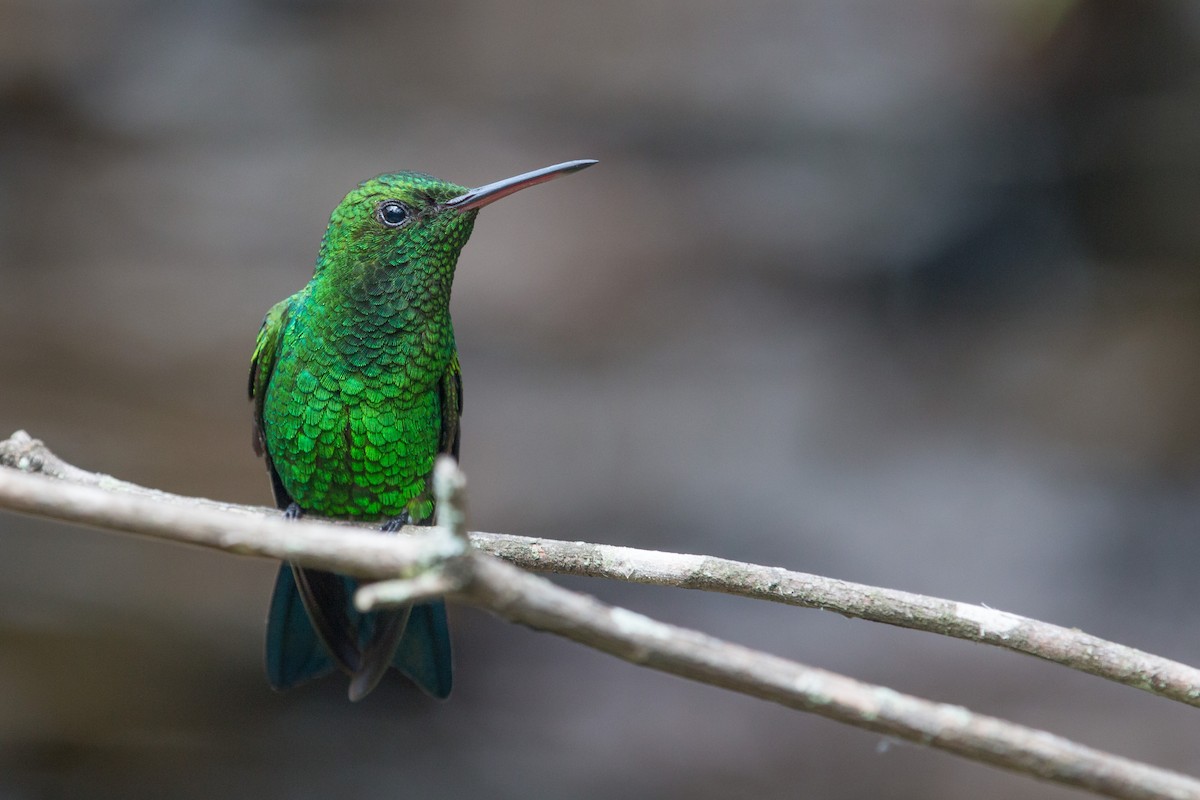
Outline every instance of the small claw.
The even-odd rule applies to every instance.
[[[397,533],[406,525],[410,524],[410,516],[407,511],[403,511],[398,515],[385,522],[381,527],[381,531],[388,533]]]
[[[287,520],[293,520],[301,518],[304,513],[303,509],[299,505],[299,504],[293,501],[286,508],[283,513],[283,518]]]

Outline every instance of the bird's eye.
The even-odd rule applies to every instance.
[[[398,201],[390,200],[380,204],[377,209],[376,215],[379,222],[388,227],[397,227],[401,225],[408,219],[409,213],[407,207]]]

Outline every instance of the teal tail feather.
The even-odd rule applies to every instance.
[[[445,699],[450,693],[452,686],[451,647],[444,601],[438,600],[413,606],[406,630],[391,660],[392,667],[409,677],[417,686],[434,698]]]
[[[330,673],[335,670],[335,662],[321,642],[307,615],[290,566],[283,563],[277,576],[268,618],[266,654],[266,671],[272,688],[282,691]]]
[[[321,592],[326,602],[333,600],[341,607],[323,610],[322,618],[337,620],[339,629],[345,624],[347,637],[357,644],[357,650],[368,651],[355,661],[368,661],[371,644],[378,642],[395,651],[381,654],[391,666],[408,677],[427,694],[442,700],[450,694],[452,683],[451,649],[444,603],[440,600],[417,605],[408,610],[362,613],[353,607],[353,596],[359,582],[343,576],[336,576],[342,590]],[[335,660],[311,621],[291,566],[285,563],[278,573],[268,619],[266,651],[266,669],[270,685],[277,690],[285,690],[333,672],[340,664],[345,670],[346,652]],[[373,688],[378,675],[362,686],[357,680],[352,682],[351,694],[358,700]],[[392,636],[376,636],[376,632],[392,627],[404,630],[397,643]]]

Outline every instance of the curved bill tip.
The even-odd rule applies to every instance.
[[[578,171],[598,163],[595,159],[580,159],[549,166],[498,181],[476,188],[445,202],[443,206],[460,212],[480,208],[523,189],[552,180],[558,177]]]

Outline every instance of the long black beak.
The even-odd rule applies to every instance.
[[[480,208],[523,189],[552,180],[563,175],[573,173],[598,163],[596,160],[584,159],[571,161],[542,168],[488,184],[474,189],[443,203],[444,207],[456,210],[461,212]]]

